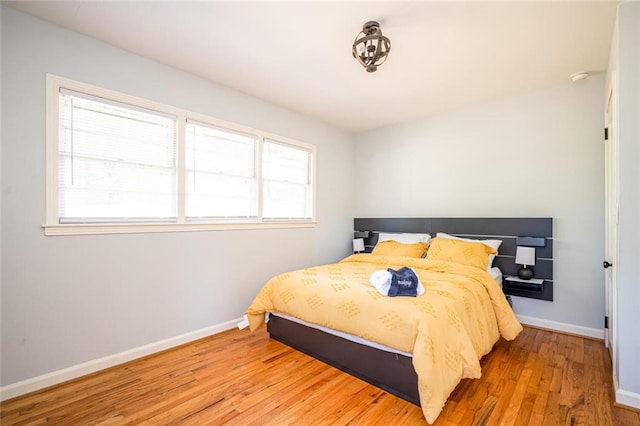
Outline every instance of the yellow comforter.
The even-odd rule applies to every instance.
[[[348,257],[336,264],[314,267],[279,275],[270,280],[258,294],[247,312],[252,332],[263,323],[265,312],[281,313],[313,323],[348,333],[403,351],[413,353],[413,364],[418,376],[420,401],[426,420],[432,424],[441,411],[449,395],[462,378],[478,378],[482,375],[479,359],[489,351],[501,335],[508,340],[514,339],[522,329],[499,287],[486,271],[455,263],[403,257],[390,257],[367,254],[357,254]],[[370,274],[376,270],[389,268],[398,269],[403,266],[413,267],[425,287],[425,294],[417,297],[383,297],[369,282]]]

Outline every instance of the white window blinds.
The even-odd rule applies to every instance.
[[[199,113],[48,74],[47,79],[46,220],[45,235],[63,235],[216,230],[227,229],[265,229],[315,226],[315,146]]]
[[[265,140],[263,146],[263,216],[265,220],[286,220],[290,219],[303,220],[310,220],[312,216],[312,151],[302,147],[285,144],[270,140]]]
[[[256,220],[258,212],[257,201],[257,187],[256,154],[258,139],[255,135],[244,134],[199,123],[188,121],[186,127],[186,152],[185,156],[186,182],[186,212],[187,220],[227,221],[232,220]]]
[[[132,222],[176,221],[176,118],[165,114],[61,88],[59,97],[60,109],[58,154],[58,211],[60,223]]]

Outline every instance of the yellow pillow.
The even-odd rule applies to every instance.
[[[477,267],[486,270],[489,262],[489,254],[497,254],[497,250],[484,244],[459,240],[455,240],[435,237],[431,240],[427,256],[427,260],[437,260],[454,262],[465,265]]]
[[[394,256],[401,256],[417,258],[422,258],[427,248],[427,243],[421,242],[410,244],[405,244],[392,240],[387,240],[377,244],[371,254],[379,255]]]

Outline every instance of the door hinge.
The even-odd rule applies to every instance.
[[[605,141],[608,140],[608,133],[609,135],[608,129],[609,131],[608,127],[605,127],[604,130],[604,139]]]
[[[607,329],[609,328],[608,323],[608,316],[605,316],[604,319],[604,328]]]

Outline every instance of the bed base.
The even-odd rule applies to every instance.
[[[313,328],[272,315],[267,325],[270,337],[354,376],[414,404],[419,406],[418,379],[410,357],[381,350],[347,340]]]

